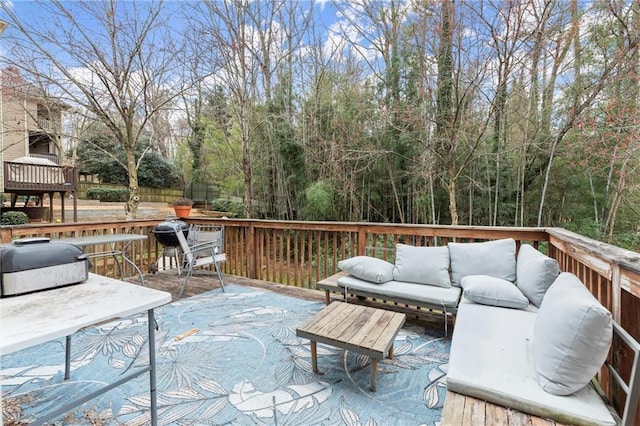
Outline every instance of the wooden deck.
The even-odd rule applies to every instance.
[[[172,294],[172,301],[190,297],[212,290],[216,290],[220,289],[220,283],[214,271],[204,273],[198,272],[190,278],[182,296],[178,297],[180,292],[184,278],[184,276],[180,276],[174,271],[165,271],[154,274],[144,274],[145,286],[156,289],[166,291]],[[308,289],[259,280],[250,279],[237,276],[225,276],[225,283],[253,287],[307,300],[322,302],[324,301],[324,296],[322,292]],[[139,284],[139,276],[134,276],[125,280],[134,283]]]
[[[447,426],[564,426],[564,424],[525,414],[519,411],[486,402],[478,399],[451,392],[447,392],[440,425]],[[225,276],[225,283],[251,287],[274,292],[312,301],[325,302],[325,295],[323,290],[313,290],[235,276]],[[144,276],[146,286],[171,293],[173,301],[178,300],[183,278],[173,271],[165,271],[154,274],[148,274]],[[206,274],[199,273],[190,278],[182,297],[187,298],[212,290],[220,289],[220,285],[214,271]],[[135,283],[139,283],[138,277],[132,277],[126,280]],[[417,316],[412,317],[408,315],[407,320],[421,320]]]
[[[471,397],[447,391],[447,393],[440,423],[441,426],[556,426],[564,426],[564,423],[560,423],[546,419],[529,415],[516,410],[490,403]]]

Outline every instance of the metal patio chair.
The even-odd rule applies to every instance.
[[[182,295],[189,279],[193,274],[194,269],[205,266],[214,266],[223,291],[224,293],[224,285],[220,262],[226,261],[226,255],[224,252],[224,226],[191,225],[187,237],[183,232],[177,231],[176,235],[182,251],[182,268],[186,273],[179,296],[183,296]]]

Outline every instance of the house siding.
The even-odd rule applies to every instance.
[[[29,137],[30,133],[42,131],[37,124],[38,112],[38,103],[36,99],[26,96],[13,88],[16,87],[26,87],[24,82],[15,73],[5,70],[1,70],[0,94],[1,98],[0,103],[1,114],[0,118],[2,122],[0,136],[1,149],[0,154],[0,162],[11,161],[21,157],[29,155]],[[52,125],[60,129],[61,118],[60,110],[56,110],[57,116],[52,117]],[[4,178],[2,169],[0,166],[0,192],[4,192]],[[49,152],[58,153],[54,142],[50,142],[49,147]]]

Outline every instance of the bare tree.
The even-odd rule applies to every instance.
[[[262,200],[266,201],[267,211],[273,214],[277,209],[284,210],[289,203],[285,194],[285,182],[280,161],[276,153],[273,127],[277,118],[259,111],[258,106],[270,108],[276,79],[282,85],[291,77],[286,75],[286,61],[299,45],[309,18],[304,12],[305,5],[287,0],[273,0],[253,2],[211,0],[194,5],[191,11],[193,32],[199,36],[199,43],[207,47],[221,67],[215,76],[216,82],[225,88],[230,100],[229,106],[233,116],[233,122],[240,140],[244,189],[245,216],[250,218],[253,213],[253,201],[257,196],[254,176],[255,170],[262,171],[265,182]],[[206,62],[201,65],[206,70]]]
[[[639,37],[637,32],[631,28],[637,13],[635,9],[621,8],[627,11],[626,15],[615,9],[616,3],[609,3],[608,18],[619,24],[620,34],[616,41],[615,49],[611,50],[606,38],[602,40],[602,46],[596,47],[593,55],[600,63],[594,68],[598,70],[594,75],[588,87],[584,87],[581,80],[579,88],[585,92],[575,94],[570,108],[566,113],[565,119],[551,139],[548,161],[547,161],[538,212],[537,226],[541,226],[543,213],[553,161],[563,140],[587,110],[597,104],[598,98],[608,85],[627,78],[627,73],[636,73],[638,43]],[[571,33],[561,38],[565,41],[558,40],[554,58],[554,70],[550,73],[554,80],[558,77],[559,69],[574,38]],[[547,89],[549,100],[546,107],[542,107],[542,129],[550,129],[551,115],[550,109],[552,104],[555,81],[548,83],[551,87]],[[636,87],[631,87],[631,93],[637,93]],[[626,174],[626,164],[623,160],[624,170]],[[573,13],[574,19],[579,15]],[[577,25],[571,28],[576,31]],[[613,209],[618,209],[614,203]],[[630,20],[629,16],[635,17]]]
[[[111,152],[104,152],[126,169],[129,177],[129,199],[125,206],[127,219],[135,218],[139,202],[138,187],[138,168],[145,154],[136,157],[136,148],[143,133],[150,131],[152,118],[165,108],[182,89],[177,70],[180,64],[173,46],[163,2],[119,2],[115,0],[96,2],[80,2],[68,3],[55,0],[41,3],[42,12],[39,16],[20,17],[7,2],[1,2],[0,7],[9,19],[10,29],[3,36],[9,52],[2,61],[19,69],[27,79],[38,82],[51,93],[59,97],[79,113],[104,124],[126,154],[124,162]]]
[[[233,113],[235,125],[239,131],[242,150],[241,156],[244,185],[244,211],[245,217],[251,217],[253,194],[253,167],[252,163],[250,118],[252,95],[257,85],[258,71],[257,64],[251,56],[252,32],[249,23],[248,12],[252,2],[221,2],[213,0],[204,2],[194,7],[193,11],[195,19],[193,23],[195,33],[201,37],[200,42],[208,47],[219,55],[224,64],[223,68],[216,77],[226,86],[232,98],[231,107]]]

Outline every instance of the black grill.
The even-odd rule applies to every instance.
[[[180,244],[176,235],[176,229],[181,229],[186,238],[189,229],[189,225],[183,221],[177,220],[170,220],[168,221],[160,222],[151,231],[155,236],[156,240],[165,247],[178,247]]]

